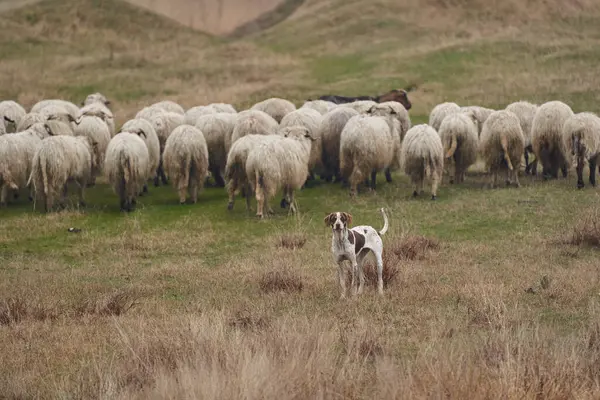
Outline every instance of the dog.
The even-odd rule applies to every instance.
[[[335,212],[325,216],[324,223],[332,228],[332,246],[331,248],[334,260],[338,265],[339,282],[341,290],[341,298],[346,298],[346,268],[344,268],[344,261],[349,260],[352,266],[351,283],[351,293],[354,295],[362,293],[364,285],[363,262],[370,250],[374,254],[377,263],[378,285],[378,294],[383,295],[383,277],[382,279],[383,265],[382,255],[383,251],[383,243],[381,237],[388,231],[388,219],[383,207],[380,210],[384,220],[384,226],[379,232],[372,227],[365,225],[357,226],[351,229],[349,227],[352,222],[352,215],[345,212]],[[356,289],[356,282],[357,274],[359,283],[357,292]]]

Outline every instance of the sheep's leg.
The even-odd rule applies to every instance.
[[[392,177],[390,168],[386,168],[385,170],[385,174],[386,182],[391,183],[392,181]]]
[[[0,205],[1,207],[5,207],[7,205],[7,201],[9,192],[9,188],[7,184],[4,184],[2,187],[0,194]]]
[[[199,182],[195,179],[191,179],[190,182],[189,190],[192,203],[195,204],[197,203],[199,184]]]
[[[248,213],[251,209],[251,199],[253,196],[253,191],[249,183],[248,183],[243,186],[245,188],[244,190],[246,194],[245,198],[246,206],[246,210]]]
[[[297,202],[296,201],[294,197],[294,193],[292,189],[288,189],[287,194],[288,201],[290,204],[290,210],[293,214],[297,214],[298,212]]]
[[[338,276],[341,293],[340,299],[344,299],[346,296],[346,272],[344,266],[344,262],[339,260],[338,265]]]
[[[184,184],[180,184],[178,188],[179,201],[181,205],[184,205],[186,202],[188,188],[187,185]]]
[[[561,166],[561,170],[563,178],[567,178],[568,174],[568,164],[565,160],[565,162],[563,162]]]
[[[512,172],[512,177],[514,181],[515,187],[519,188],[521,186],[520,183],[519,178],[519,174],[520,170],[518,169],[514,169]]]
[[[87,186],[85,182],[78,182],[78,188],[79,206],[81,207],[85,207],[86,205],[84,198],[84,193],[86,186]]]
[[[231,211],[234,208],[235,194],[238,184],[237,180],[235,177],[228,183],[227,187],[228,197],[228,202],[227,209]]]
[[[257,204],[257,211],[256,215],[259,219],[264,217],[263,211],[264,213],[265,194],[261,186],[257,185],[255,192]]]
[[[419,187],[418,182],[418,177],[414,176],[411,176],[411,180],[414,186],[413,197],[418,197],[419,195],[419,190],[418,192]]]
[[[164,171],[162,156],[161,158],[158,169],[158,176],[159,176],[161,180],[163,185],[167,185],[168,181]]]
[[[66,208],[66,204],[68,193],[68,183],[65,183],[63,187],[63,188],[59,204],[60,208],[62,209]]]
[[[432,195],[431,199],[434,200],[438,199],[437,198],[437,191],[441,177],[438,173],[433,173],[432,176]]]
[[[529,174],[530,165],[529,162],[529,152],[526,148],[524,151],[525,167],[525,173],[526,175]]]
[[[530,171],[532,176],[537,176],[537,172],[538,160],[537,158],[530,164],[531,166]]]
[[[376,183],[377,171],[375,170],[373,170],[371,174],[371,179],[370,186],[372,191],[375,191],[376,189]]]
[[[221,174],[220,166],[216,166],[212,168],[211,167],[210,171],[217,187],[224,187],[225,183],[223,178]]]
[[[496,187],[497,183],[498,175],[498,171],[497,169],[493,169],[491,172],[491,177],[490,188],[492,189]]]

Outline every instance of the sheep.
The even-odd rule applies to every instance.
[[[21,132],[26,130],[30,128],[33,124],[38,123],[43,123],[46,121],[46,117],[39,113],[28,113],[21,118],[16,128],[16,132]]]
[[[357,192],[357,186],[371,175],[370,186],[372,190],[376,190],[376,173],[390,166],[394,158],[394,145],[393,134],[386,120],[380,117],[359,115],[350,118],[342,131],[340,139],[340,167],[341,175],[350,183],[350,195],[355,196]]]
[[[230,104],[222,103],[213,103],[209,105],[209,106],[217,111],[217,113],[237,114],[237,110]]]
[[[4,121],[0,121],[0,136],[6,135],[7,133],[5,123],[10,123],[14,122],[6,117],[2,117]]]
[[[42,141],[33,157],[31,173],[27,185],[32,184],[37,198],[43,201],[46,213],[52,211],[55,197],[60,193],[61,197],[60,205],[64,207],[67,191],[67,183],[72,180],[78,184],[79,206],[85,207],[84,192],[87,185],[95,174],[98,163],[96,156],[97,152],[94,148],[98,145],[88,137],[79,136],[79,137],[59,135],[50,137]]]
[[[378,105],[376,104],[379,104],[374,101],[370,100],[361,100],[353,102],[344,104],[343,104],[337,107],[346,107],[351,108],[355,110],[361,114],[366,114],[372,107]]]
[[[232,144],[243,136],[251,134],[271,135],[276,133],[279,123],[268,114],[259,110],[244,110],[237,115],[231,141]]]
[[[185,114],[185,111],[182,106],[181,106],[175,102],[170,100],[165,100],[153,104],[149,107],[153,108],[157,108],[165,110],[163,111],[171,112],[183,115]]]
[[[567,155],[562,138],[562,132],[564,124],[568,118],[575,115],[568,105],[559,101],[551,101],[541,105],[537,110],[532,123],[532,148],[537,160],[541,162],[543,169],[543,179],[558,178],[558,169],[562,170],[563,177],[567,177]],[[532,174],[536,176],[537,168],[535,164],[532,168]]]
[[[402,168],[406,175],[410,176],[412,182],[415,187],[412,197],[416,197],[423,193],[424,178],[429,177],[432,183],[431,200],[436,200],[438,185],[442,178],[443,168],[443,146],[439,135],[434,128],[426,124],[420,124],[410,128],[405,136],[401,151]]]
[[[5,128],[3,133],[14,133],[22,117],[26,116],[26,110],[19,104],[13,101],[8,100],[6,101],[0,101],[0,125],[3,125],[0,129]]]
[[[329,101],[321,100],[307,100],[299,109],[309,108],[318,111],[322,115],[324,115],[333,109],[337,106],[335,103]]]
[[[309,132],[310,136],[314,139],[312,143],[309,164],[309,170],[311,179],[314,179],[314,172],[322,172],[323,168],[322,161],[322,140],[319,128],[322,121],[322,116],[318,111],[308,108],[301,108],[286,115],[280,122],[280,128],[296,126],[301,126],[306,128]]]
[[[49,125],[52,131],[56,135],[61,135],[74,136],[74,128],[72,122],[76,120],[69,114],[52,113],[52,114],[46,116],[45,123]],[[42,110],[42,115],[44,115],[43,112],[45,110]],[[48,108],[44,109],[48,111]]]
[[[0,137],[0,206],[6,206],[10,189],[16,191],[27,186],[27,182],[31,172],[33,157],[38,147],[45,138],[53,134],[47,124],[37,123],[25,131]]]
[[[124,132],[134,133],[141,137],[147,147],[149,153],[149,157],[148,168],[149,166],[148,176],[152,178],[158,176],[158,170],[160,163],[161,152],[160,149],[160,143],[155,130],[151,123],[143,119],[133,119],[126,122],[120,129],[119,133]],[[142,194],[148,191],[147,185],[145,182]]]
[[[209,169],[218,187],[224,187],[225,183],[223,176],[226,165],[228,152],[231,146],[231,140],[236,118],[234,114],[224,113],[218,113],[216,114],[205,115],[198,118],[195,125],[204,135],[208,149],[209,159]]]
[[[257,110],[262,111],[268,114],[275,120],[280,123],[283,117],[287,114],[295,110],[296,110],[296,106],[291,102],[287,100],[279,98],[270,98],[268,99],[257,103],[251,107],[251,110]]]
[[[492,109],[479,106],[465,106],[460,108],[462,112],[467,112],[471,111],[474,116],[477,123],[478,137],[481,135],[481,131],[484,123],[491,113],[496,111]]]
[[[97,151],[96,155],[98,162],[97,173],[102,170],[106,149],[111,138],[110,130],[104,119],[98,116],[94,116],[82,115],[78,120],[74,121],[74,136],[85,136],[90,138],[93,142],[97,143],[95,150]],[[93,176],[89,184],[94,185],[95,184],[96,176]]]
[[[370,96],[357,96],[353,97],[336,95],[324,95],[319,97],[319,101],[320,100],[331,102],[339,105],[351,103],[359,101],[371,101],[375,102],[376,97]]]
[[[462,112],[448,115],[443,121],[438,132],[442,142],[445,161],[444,164],[449,168],[450,183],[460,183],[464,182],[464,174],[469,167],[476,162],[478,153],[478,121],[473,111]],[[454,170],[450,167],[454,164]]]
[[[506,110],[514,113],[519,118],[524,137],[524,144],[525,148],[524,152],[525,166],[525,174],[529,174],[532,167],[537,163],[537,159],[533,162],[529,164],[529,155],[533,154],[532,141],[532,125],[533,119],[537,110],[538,106],[526,101],[520,101],[511,104],[506,107]]]
[[[340,148],[340,142],[341,134],[347,122],[353,117],[360,114],[356,110],[346,107],[337,107],[323,116],[317,137],[321,137],[322,143],[322,161],[325,171],[325,180],[330,182],[333,176],[336,183],[342,179],[340,171],[340,164],[339,160]]]
[[[119,198],[120,206],[120,211],[124,211],[129,212],[133,211],[136,205],[136,198],[149,178],[149,164],[150,162],[148,148],[141,137],[143,133],[138,136],[138,134],[129,132],[121,132],[111,139],[107,148],[104,164],[104,170],[106,178]]]
[[[600,118],[595,114],[587,112],[575,114],[566,120],[563,127],[562,136],[566,150],[575,157],[577,176],[577,187],[580,189],[584,187],[583,174],[583,169],[586,159],[589,165],[589,182],[592,186],[596,186],[596,170],[600,155]]]
[[[84,101],[82,101],[81,106],[83,107],[91,104],[98,103],[102,104],[107,107],[110,105],[110,101],[102,94],[97,92],[92,94],[88,95]]]
[[[291,213],[297,213],[297,206],[294,196],[294,190],[300,189],[305,183],[308,173],[308,164],[310,159],[312,138],[308,129],[300,126],[284,127],[279,132],[283,140],[268,140],[260,144],[250,151],[246,164],[246,174],[256,195],[257,205],[257,217],[264,218],[265,206],[269,212],[269,201],[282,187],[284,191],[284,199],[281,203],[282,208],[289,204]]]
[[[196,122],[199,117],[212,114],[216,114],[217,112],[215,109],[209,106],[197,106],[189,109],[185,112],[184,119],[184,124],[195,126]]]
[[[522,130],[519,119],[514,113],[504,110],[500,110],[493,113],[489,116],[483,126],[480,139],[479,150],[486,167],[491,173],[490,188],[496,187],[499,170],[506,168],[507,173],[506,178],[506,183],[508,187],[511,183],[513,178],[516,187],[520,187],[518,175],[519,171],[519,167],[524,150],[524,139]]]
[[[79,108],[74,104],[68,101],[57,99],[49,99],[47,100],[43,100],[37,103],[30,109],[30,113],[39,113],[43,114],[47,116],[51,114],[57,113],[65,113],[71,115],[72,118],[77,119],[80,114]]]
[[[228,210],[233,211],[235,195],[241,187],[246,197],[246,209],[250,211],[250,187],[246,173],[246,164],[249,152],[259,144],[263,142],[280,140],[284,137],[274,134],[270,135],[254,134],[244,136],[233,143],[227,155],[227,159],[224,177],[225,177],[228,194]]]
[[[166,141],[163,157],[164,167],[166,173],[172,181],[173,185],[179,193],[179,198],[180,204],[186,204],[188,189],[192,203],[197,203],[198,190],[202,190],[209,166],[209,160],[207,144],[203,134],[198,128],[188,125],[181,125],[174,130]]]
[[[83,106],[80,110],[81,116],[95,116],[101,118],[107,125],[109,129],[109,133],[111,138],[115,135],[115,125],[114,116],[110,109],[102,102],[93,102]]]
[[[393,101],[398,102],[404,106],[406,110],[410,110],[412,106],[411,102],[409,101],[407,91],[403,89],[394,89],[381,95],[371,96],[364,96],[350,97],[334,95],[329,95],[321,96],[318,100],[328,101],[337,104],[346,104],[361,101],[371,101],[379,103]]]
[[[430,113],[428,125],[437,131],[438,131],[444,118],[448,115],[455,113],[460,112],[461,109],[459,105],[453,102],[445,102],[435,106]]]

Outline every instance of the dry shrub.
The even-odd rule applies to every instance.
[[[283,234],[278,238],[276,245],[277,248],[284,248],[294,250],[298,249],[303,248],[307,240],[306,235],[294,234]]]
[[[58,315],[57,310],[48,305],[40,304],[36,304],[21,297],[10,297],[0,301],[0,325],[6,325],[15,324],[27,319],[42,321],[50,319],[55,319]]]
[[[87,300],[79,307],[77,309],[78,314],[82,315],[83,314],[105,316],[119,316],[124,314],[128,311],[135,305],[137,300],[141,297],[140,294],[131,291],[123,290],[118,290],[113,292],[104,294],[96,298]]]
[[[423,260],[430,250],[434,250],[439,248],[439,244],[437,240],[418,235],[409,235],[402,237],[398,240],[388,242],[384,244],[386,249],[392,252],[401,260]]]
[[[278,267],[273,270],[265,272],[261,277],[259,281],[259,285],[262,291],[266,293],[273,292],[301,292],[304,287],[303,279],[290,268],[288,267]]]
[[[229,325],[235,328],[246,329],[258,329],[266,327],[268,325],[267,320],[265,317],[258,315],[247,308],[240,310],[236,311],[234,315],[229,319]]]
[[[395,254],[384,250],[383,257],[382,255],[383,261],[382,278],[384,287],[388,287],[396,278],[400,271],[400,259]],[[378,277],[376,264],[371,260],[366,262],[363,267],[363,271],[365,278],[365,285],[377,287],[378,281]]]
[[[571,236],[567,241],[568,244],[577,245],[584,245],[594,247],[600,247],[600,219],[597,211],[595,211],[581,220],[581,221],[574,226]]]

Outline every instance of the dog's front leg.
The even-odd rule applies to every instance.
[[[359,295],[363,293],[365,278],[364,279],[363,265],[364,257],[361,252],[357,258],[357,265],[359,284],[358,289],[358,293]]]
[[[344,262],[339,260],[338,265],[338,270],[339,282],[341,293],[340,299],[344,299],[346,296],[346,270],[344,267]]]

